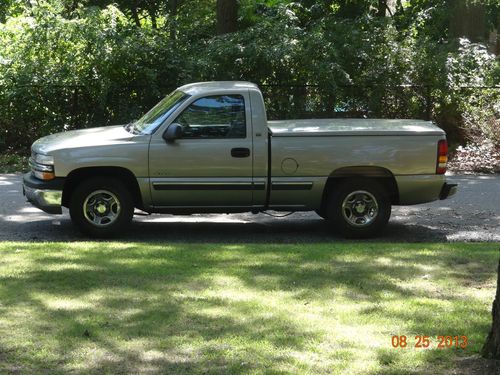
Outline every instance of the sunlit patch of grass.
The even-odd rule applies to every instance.
[[[0,243],[0,372],[45,373],[83,372],[88,373],[245,373],[332,373],[365,374],[437,373],[449,366],[457,356],[468,356],[480,350],[490,324],[490,308],[494,293],[498,244],[414,244],[318,243],[307,246],[288,244],[210,244],[78,243],[5,243]],[[437,349],[437,335],[467,335],[469,343],[466,349]],[[416,335],[430,336],[432,344],[428,350],[414,348]],[[395,349],[391,346],[392,335],[407,335],[408,347]]]

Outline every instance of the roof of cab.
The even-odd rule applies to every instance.
[[[258,86],[254,83],[242,81],[212,81],[208,82],[200,82],[188,84],[183,86],[177,89],[190,95],[196,95],[210,93],[215,93],[223,91],[253,90],[258,90]]]

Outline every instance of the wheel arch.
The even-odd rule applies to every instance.
[[[136,176],[128,169],[121,167],[83,167],[71,171],[66,178],[62,199],[62,206],[69,207],[71,196],[80,181],[90,178],[101,177],[114,178],[121,181],[131,193],[135,207],[142,208],[143,206],[142,198],[140,188]]]
[[[329,193],[344,181],[354,178],[359,178],[375,180],[381,184],[385,188],[389,195],[391,204],[395,205],[399,204],[399,193],[397,183],[395,178],[391,171],[386,168],[375,166],[351,166],[339,168],[331,172],[325,184],[322,196],[320,210],[321,216],[326,217],[326,206]]]

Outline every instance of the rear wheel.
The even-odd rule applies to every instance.
[[[134,207],[132,197],[130,193],[119,180],[110,178],[98,177],[82,182],[72,193],[69,207],[71,219],[82,232],[93,237],[108,237],[116,234],[123,230],[132,220]]]
[[[375,180],[365,179],[354,179],[344,181],[329,194],[327,205],[327,214],[329,219],[337,231],[342,235],[349,238],[366,238],[371,237],[377,234],[384,228],[388,221],[391,213],[391,204],[389,196],[383,186]]]

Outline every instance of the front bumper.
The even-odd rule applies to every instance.
[[[47,213],[54,214],[62,214],[62,208],[61,206],[64,182],[64,178],[59,178],[49,181],[44,181],[37,179],[29,172],[24,175],[23,180],[23,193],[31,204]]]
[[[452,184],[444,183],[444,184],[441,190],[439,198],[442,200],[446,199],[456,194],[457,190],[457,184]]]

